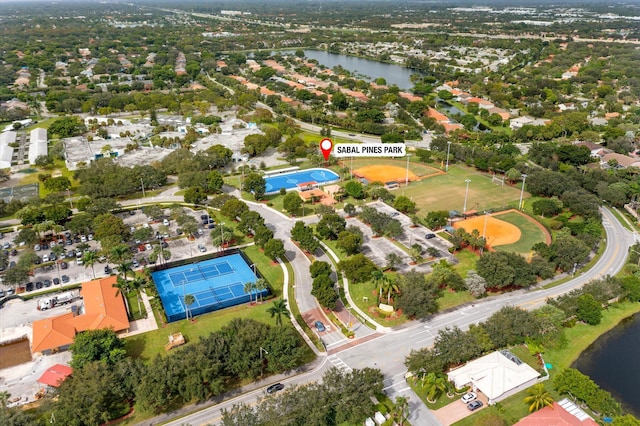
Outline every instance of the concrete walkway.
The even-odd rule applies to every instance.
[[[142,291],[140,294],[142,302],[144,306],[147,313],[146,317],[138,320],[133,321],[130,323],[130,327],[127,332],[119,333],[119,337],[122,338],[139,334],[158,329],[158,325],[152,310],[149,298],[146,292]]]

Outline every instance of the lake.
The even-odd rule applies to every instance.
[[[377,78],[381,77],[385,79],[388,85],[396,84],[400,89],[411,89],[414,85],[410,79],[411,75],[418,73],[402,66],[378,62],[373,60],[367,59],[341,54],[332,53],[320,50],[304,50],[304,53],[307,58],[316,60],[321,64],[329,68],[332,68],[339,65],[343,68],[351,72],[366,76],[373,81]],[[295,50],[283,50],[282,53],[289,53],[293,54]]]
[[[584,351],[572,366],[590,377],[600,386],[608,391],[623,405],[624,409],[640,418],[640,393],[637,386],[640,381],[640,330],[640,313],[625,319],[615,328],[603,335]]]

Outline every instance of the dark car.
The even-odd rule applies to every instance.
[[[51,285],[51,281],[49,279],[45,279],[44,282],[44,287],[50,287]]]
[[[130,215],[132,216],[136,214],[136,211],[134,210],[130,210],[129,212],[129,216]]]
[[[214,229],[216,227],[215,223],[211,223],[207,225],[208,229]]]
[[[26,291],[31,292],[29,291],[33,291],[34,285],[34,284],[30,282],[26,284]]]
[[[277,384],[270,385],[266,390],[266,391],[268,394],[272,394],[283,389],[284,387],[285,386],[281,383],[275,383]]]
[[[53,284],[55,285],[59,285],[60,283],[60,279],[56,277],[54,278],[53,279]]]
[[[35,284],[35,288],[38,289],[42,289],[44,285],[42,281],[37,281]]]
[[[427,233],[425,236],[426,239],[431,239],[436,237],[437,236],[433,233]]]
[[[112,270],[110,266],[108,265],[107,264],[104,268],[104,272],[106,275],[110,275],[112,272]]]
[[[70,246],[71,244],[72,246],[73,242],[71,239],[67,239],[66,241],[66,245]]]
[[[209,218],[210,217],[206,214],[204,214],[200,216],[200,219],[203,221],[207,221]]]
[[[68,263],[66,262],[61,262],[60,267],[62,269],[66,269],[64,270],[68,269]]]
[[[17,255],[17,251],[18,250],[14,249],[10,251],[10,255],[13,256]]]
[[[325,327],[323,323],[320,321],[316,321],[315,323],[315,327],[318,332],[322,332],[325,331]]]
[[[64,275],[62,275],[61,278],[62,283],[68,283],[70,280],[68,276]]]
[[[471,411],[475,411],[475,410],[480,408],[484,405],[483,404],[481,401],[477,400],[475,401],[473,401],[468,404],[467,403],[467,408]]]

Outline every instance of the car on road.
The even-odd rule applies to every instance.
[[[398,212],[392,212],[391,214],[390,212],[390,217],[396,217],[400,215],[400,213]]]
[[[61,278],[62,283],[68,283],[70,280],[68,276],[66,275],[62,275]]]
[[[267,387],[266,391],[268,394],[272,394],[283,389],[284,387],[285,386],[281,383],[276,383]]]
[[[468,410],[473,411],[482,407],[483,405],[484,404],[480,401],[476,400],[477,401],[473,401],[468,404],[467,405]]]
[[[206,247],[200,244],[197,247],[200,252],[206,252]]]
[[[462,396],[461,401],[464,403],[469,403],[477,399],[477,394],[474,392],[469,392]]]
[[[315,323],[315,327],[318,332],[324,332],[326,328],[325,328],[324,324],[320,321],[316,321]]]
[[[425,235],[425,239],[431,239],[436,237],[437,236],[433,233],[428,233]]]
[[[348,136],[354,137],[355,135],[356,134],[350,133],[349,132]]]

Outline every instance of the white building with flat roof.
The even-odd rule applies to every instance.
[[[35,128],[30,133],[30,142],[28,156],[29,164],[35,164],[37,158],[41,156],[46,156],[48,153],[48,141],[47,130],[43,128]]]
[[[13,148],[8,144],[12,144],[16,142],[17,134],[15,131],[7,131],[0,134],[0,168],[10,168],[11,166],[13,154]]]

